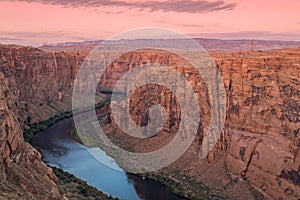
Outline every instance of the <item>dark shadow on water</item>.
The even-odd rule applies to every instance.
[[[140,176],[134,175],[136,174],[127,173],[128,178],[134,182],[134,186],[140,198],[148,200],[185,200],[186,198],[178,196],[178,195],[170,191],[166,186],[159,182],[155,180],[147,178],[144,178]]]

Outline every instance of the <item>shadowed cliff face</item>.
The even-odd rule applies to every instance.
[[[16,96],[15,102],[19,112],[22,121],[32,123],[38,120],[44,120],[55,114],[52,109],[47,108],[53,101],[62,100],[64,92],[63,89],[71,89],[78,68],[83,59],[83,58],[74,53],[75,54],[69,54],[61,52],[57,53],[46,53],[36,48],[15,46],[2,45],[0,49],[1,61],[1,70],[8,82],[8,86],[14,96]]]
[[[254,186],[264,193],[274,198],[293,199],[300,197],[299,179],[300,153],[299,121],[300,95],[300,49],[292,49],[260,52],[226,53],[213,53],[212,56],[217,63],[224,81],[227,94],[227,107],[225,127],[220,140],[215,148],[208,156],[208,162],[213,163],[218,160],[222,160],[232,175],[247,180]],[[1,135],[0,176],[19,187],[36,195],[39,191],[43,191],[47,194],[59,195],[53,173],[40,160],[40,155],[28,144],[24,143],[22,136],[22,130],[24,122],[29,123],[45,119],[67,108],[53,109],[53,101],[60,101],[69,98],[72,82],[83,59],[79,54],[55,53],[48,53],[30,47],[0,46],[0,123]],[[210,104],[205,85],[199,75],[195,75],[192,70],[184,73],[182,67],[188,63],[167,53],[159,54],[148,52],[136,52],[127,54],[114,63],[106,72],[103,79],[100,83],[99,90],[110,90],[121,75],[130,68],[146,63],[161,63],[170,65],[189,77],[190,83],[196,88],[202,115],[198,138],[186,153],[166,171],[175,168],[200,180],[209,181],[207,177],[203,178],[203,163],[198,157],[199,146],[208,124],[210,117]],[[133,144],[134,149],[138,151],[149,151],[159,148],[172,139],[172,133],[176,128],[178,115],[175,97],[158,87],[151,88],[160,98],[149,97],[153,103],[162,103],[171,109],[165,129],[159,134],[148,141],[142,140],[137,141],[129,138],[121,133],[114,124],[112,116],[107,119],[118,135],[118,139],[127,141],[126,145]],[[147,123],[147,116],[139,116],[138,113],[148,108],[141,102],[145,100],[138,95],[131,99],[133,118],[139,124]],[[215,179],[225,187],[228,183],[227,178]],[[138,93],[142,94],[148,88],[142,88]],[[223,177],[220,173],[213,176]],[[22,184],[18,185],[20,178]]]
[[[41,155],[23,139],[23,128],[28,124],[44,120],[66,110],[71,110],[70,94],[73,81],[78,66],[79,58],[75,55],[60,53],[46,53],[33,47],[24,47],[8,45],[1,45],[0,50],[0,136],[1,161],[0,163],[1,191],[2,197],[15,199],[20,198],[33,198],[42,199],[47,198],[54,199],[60,197],[57,183],[57,179],[50,168],[41,160]],[[61,98],[67,98],[66,102]]]
[[[0,186],[1,193],[0,197],[18,199],[18,198],[37,199],[48,197],[54,199],[60,196],[57,184],[57,180],[51,169],[46,166],[41,160],[41,155],[36,150],[23,140],[23,130],[19,121],[18,120],[18,114],[17,110],[18,108],[15,104],[14,100],[16,97],[12,95],[8,87],[8,82],[1,71],[0,74],[0,147],[1,155],[0,170],[1,188]]]

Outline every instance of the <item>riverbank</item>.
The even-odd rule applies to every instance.
[[[182,173],[176,171],[168,173],[159,171],[159,172],[143,174],[138,174],[139,177],[146,177],[150,179],[155,180],[166,186],[171,191],[177,194],[182,197],[190,199],[224,199],[224,197],[214,193],[210,191],[210,189],[200,182],[196,180],[188,175],[181,175]],[[48,120],[31,125],[29,131],[27,133],[28,140],[30,141],[33,135],[50,127],[61,120],[67,118],[72,117],[72,113],[68,111],[50,118]],[[74,195],[81,195],[94,194],[95,188],[91,187],[91,188],[86,187],[84,188],[75,186],[70,182],[65,182],[67,177],[71,176],[67,173],[65,174],[61,170],[58,176],[60,184],[63,184],[61,189],[63,193],[66,191],[73,191]],[[77,134],[75,129],[70,131],[70,135],[79,143],[81,143],[80,139]],[[117,143],[121,141],[119,137],[114,139],[111,138],[113,142],[116,142],[122,149],[124,145]],[[105,101],[98,104],[97,108],[107,105],[110,101]],[[79,182],[81,180],[77,178],[78,179],[73,181]],[[107,196],[105,197],[109,199],[111,197]],[[130,150],[127,146],[127,150],[131,151]],[[88,197],[84,195],[85,199]],[[113,135],[115,133],[109,133]],[[103,120],[100,121],[104,122]],[[121,143],[125,144],[124,142]]]
[[[87,184],[87,182],[82,180],[71,174],[60,169],[54,167],[48,166],[52,168],[54,173],[58,179],[58,184],[61,195],[66,197],[70,200],[93,200],[97,199],[106,200],[116,200],[119,198],[114,198],[110,196]],[[23,136],[25,141],[30,143],[34,135],[49,128],[58,122],[64,119],[72,117],[73,115],[72,111],[65,111],[65,112],[57,114],[49,119],[31,124],[27,124],[24,129]],[[95,105],[95,108],[99,108],[105,106],[110,102],[108,97],[105,100]],[[89,110],[88,108],[81,111],[81,112],[85,112]]]
[[[85,181],[90,185],[107,194],[125,200],[137,200],[141,199],[150,200],[154,199],[159,200],[165,200],[169,199],[176,200],[184,200],[174,193],[161,183],[152,179],[144,179],[140,176],[129,176],[118,166],[113,158],[109,156],[105,152],[98,148],[92,147],[85,147],[74,140],[71,136],[70,132],[75,126],[72,118],[68,118],[63,120],[62,120],[46,130],[35,135],[32,140],[32,145],[41,151],[43,155],[43,160],[51,166],[57,167],[72,174]],[[84,112],[83,115],[78,117],[84,118],[85,114]],[[95,154],[100,157],[94,157]]]
[[[148,173],[138,174],[133,174],[139,176],[143,178],[155,180],[166,186],[169,190],[175,193],[179,196],[185,199],[204,200],[208,200],[231,199],[224,194],[220,194],[217,192],[211,190],[209,186],[205,185],[203,182],[199,181],[194,177],[190,176],[187,172],[183,171],[179,171],[177,167],[171,166],[173,167],[164,168],[158,171]],[[113,130],[113,129],[110,125],[106,125],[105,129],[104,131],[110,140],[115,144],[121,148],[133,152],[137,152],[137,149],[131,145],[130,141],[126,141],[127,137],[122,137],[125,135],[120,134],[116,135]]]
[[[209,188],[202,183],[187,175],[181,177],[181,173],[175,171],[175,172],[167,174],[163,172],[154,172],[140,175],[142,176],[156,180],[167,186],[170,190],[182,197],[189,199],[206,200],[211,200],[228,199],[228,198],[218,194],[213,193]],[[175,179],[174,174],[176,174],[176,178]]]
[[[65,119],[66,118],[72,117],[73,115],[72,111],[66,111],[61,113],[60,113],[53,116],[46,120],[38,122],[31,124],[25,124],[25,127],[23,132],[23,136],[25,141],[30,143],[31,140],[34,135],[35,134],[41,131],[45,130],[61,120]],[[104,101],[100,102],[98,102],[95,106],[96,109],[104,106],[110,103],[110,99],[111,98],[107,97],[106,98]],[[77,114],[85,112],[91,110],[91,108],[86,108],[77,113]]]
[[[214,162],[210,162],[206,159],[199,159],[197,152],[199,151],[195,140],[190,148],[180,158],[170,165],[158,171],[144,174],[140,174],[140,176],[156,180],[160,182],[175,193],[186,198],[191,199],[242,199],[239,197],[246,197],[243,199],[262,199],[260,195],[256,190],[252,189],[251,185],[245,181],[240,180],[235,178],[230,174],[224,161],[224,157],[220,157]],[[117,130],[117,135],[115,128],[108,123],[104,128],[104,132],[111,141],[120,148],[135,152],[139,152],[145,145],[145,144],[149,146],[149,143],[145,143],[141,140],[137,142],[127,135]],[[156,143],[152,142],[151,144],[155,145]]]
[[[93,200],[97,199],[106,200],[116,200],[119,198],[114,198],[108,195],[107,195],[93,187],[87,184],[87,182],[82,180],[71,174],[60,169],[53,167],[53,171],[57,178],[58,178],[59,188],[61,194],[66,197],[70,200]]]
[[[229,199],[227,196],[219,194],[212,190],[202,182],[198,181],[193,177],[192,177],[187,173],[182,173],[177,170],[170,171],[164,170],[160,170],[156,172],[147,173],[143,174],[133,174],[133,176],[137,176],[143,179],[147,178],[148,179],[154,180],[159,182],[165,186],[171,191],[176,194],[183,199],[191,199],[202,200],[211,199],[215,200],[220,199]],[[129,142],[119,134],[116,134],[110,126],[109,124],[106,124],[106,120],[103,119],[104,115],[98,116],[99,123],[104,127],[104,132],[110,139],[113,143],[122,148],[128,151],[136,152],[135,146],[131,146]],[[82,144],[80,137],[77,133],[76,129],[70,130],[70,134],[75,141]],[[130,173],[128,173],[128,174],[130,178]],[[108,153],[108,155],[113,156]]]

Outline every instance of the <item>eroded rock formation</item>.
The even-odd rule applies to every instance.
[[[67,89],[72,87],[73,80],[80,61],[76,54],[72,55],[63,53],[46,53],[38,49],[30,47],[24,47],[9,45],[1,45],[0,50],[0,136],[0,141],[1,156],[0,168],[1,188],[2,197],[15,199],[20,198],[35,199],[57,199],[61,196],[58,189],[57,180],[51,169],[42,161],[40,153],[28,144],[24,142],[23,135],[23,130],[26,125],[38,121],[45,120],[61,112],[72,109],[70,102],[60,102],[63,98],[70,99]]]
[[[226,53],[212,54],[221,72],[227,95],[227,107],[225,124],[221,139],[216,147],[208,157],[209,161],[215,161],[221,154],[229,171],[235,176],[248,181],[267,197],[279,199],[296,199],[300,197],[300,150],[299,124],[300,92],[300,49],[291,50],[277,50],[261,52]],[[106,72],[105,77],[108,82],[102,81],[102,88],[112,88],[123,72],[131,68],[148,64],[159,64],[172,66],[181,74],[188,63],[182,59],[178,59],[175,55],[165,53],[152,53],[146,52],[129,53],[125,56],[118,59]],[[139,93],[145,95],[147,91],[158,96],[161,100],[155,100],[150,94],[146,104],[144,99],[135,94],[131,100],[132,117],[139,124],[145,125],[148,118],[144,116],[136,116],[147,110],[152,101],[161,103],[175,114],[171,114],[163,132],[169,133],[170,124],[176,125],[176,117],[178,120],[178,106],[170,106],[177,101],[175,97],[156,87],[143,88]],[[123,134],[110,116],[108,120],[122,139],[132,142],[137,151],[151,151],[160,148],[171,140],[171,136],[160,132],[155,138],[151,138],[146,141],[139,139],[131,139]],[[210,111],[209,101],[206,96],[206,91],[200,76],[193,76],[194,72],[186,70],[186,74],[191,84],[195,87],[202,107],[201,119],[203,127],[199,134],[204,133],[209,121]],[[197,171],[197,166],[191,166],[187,160],[186,167],[190,167],[191,171]],[[197,159],[195,155],[186,154],[188,161]],[[194,142],[194,146],[200,145]]]
[[[225,126],[221,138],[216,147],[208,157],[209,163],[214,163],[221,159],[223,164],[205,165],[214,169],[218,166],[225,166],[234,177],[248,181],[267,197],[278,199],[296,199],[300,197],[300,139],[299,135],[300,81],[300,49],[283,50],[259,52],[225,53],[213,53],[212,57],[216,60],[224,81],[227,94],[227,106]],[[55,198],[60,196],[56,183],[56,179],[51,170],[41,161],[40,154],[27,143],[23,142],[22,131],[24,124],[46,119],[62,111],[71,109],[63,103],[59,104],[53,104],[53,100],[64,101],[70,98],[70,90],[77,71],[84,57],[76,53],[47,53],[34,48],[2,45],[0,49],[0,141],[0,177],[4,180],[3,184],[22,195],[38,197],[43,194]],[[163,54],[148,53],[144,54],[140,53],[130,53],[114,63],[113,67],[106,71],[104,79],[100,84],[100,89],[109,90],[122,73],[131,67],[142,65],[146,63],[160,63],[170,65],[188,77],[191,84],[197,88],[203,115],[201,128],[198,139],[182,157],[166,170],[178,169],[183,172],[202,180],[208,181],[215,171],[211,170],[205,176],[201,167],[204,163],[198,159],[199,144],[207,127],[211,113],[204,83],[199,80],[199,76],[189,72],[184,72],[182,67],[187,63],[167,53]],[[162,134],[157,135],[161,142],[157,143],[155,137],[146,142],[145,140],[135,141],[136,150],[147,151],[161,147],[172,138],[172,134]],[[179,115],[173,110],[178,108],[174,103],[176,99],[170,94],[166,94],[163,102],[153,99],[153,103],[162,102],[173,111],[166,126],[165,132],[172,132],[172,127],[177,127],[173,120]],[[228,189],[229,178],[219,174],[215,174],[217,182],[229,192],[235,188]],[[132,111],[137,111],[145,109],[144,104],[137,104],[144,99],[133,98],[132,102],[135,107]],[[138,111],[135,116],[136,121],[146,123],[147,117],[138,117]],[[121,139],[132,141],[117,131]],[[112,117],[107,120],[114,126]],[[157,94],[164,94],[164,90],[160,90]]]
[[[299,49],[293,50],[283,50],[263,52],[236,54],[218,55],[217,62],[220,66],[227,91],[228,106],[224,137],[228,146],[225,148],[226,152],[226,162],[229,170],[234,174],[249,181],[258,188],[275,198],[292,199],[297,199],[300,195],[299,179],[300,153],[299,149],[300,145],[300,138],[298,134],[300,126],[299,120],[300,96],[300,61],[299,57],[300,53]]]
[[[47,197],[51,199],[56,199],[60,197],[60,195],[57,184],[57,179],[53,173],[51,168],[49,168],[41,161],[41,156],[36,150],[23,140],[23,130],[21,124],[22,122],[18,121],[18,108],[15,104],[14,97],[9,89],[7,80],[2,72],[0,72],[0,111],[1,115],[0,122],[0,144],[1,156],[0,169],[1,189],[0,187],[1,194],[0,196],[7,199],[11,198],[15,199],[24,198],[38,199]]]

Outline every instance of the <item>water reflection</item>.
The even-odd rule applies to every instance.
[[[131,174],[126,174],[123,170],[119,168],[114,159],[107,155],[105,152],[98,148],[89,148],[89,149],[73,140],[73,139],[70,135],[71,130],[74,129],[73,117],[60,121],[48,129],[35,135],[31,143],[42,152],[45,161],[51,166],[57,167],[74,175],[107,194],[125,200],[135,200],[140,199],[151,200],[153,199],[158,200],[162,199],[166,200],[168,199],[177,200],[182,199],[172,192],[161,183],[150,179],[142,179],[141,177]],[[103,163],[99,162],[90,152],[90,151],[99,156]]]

